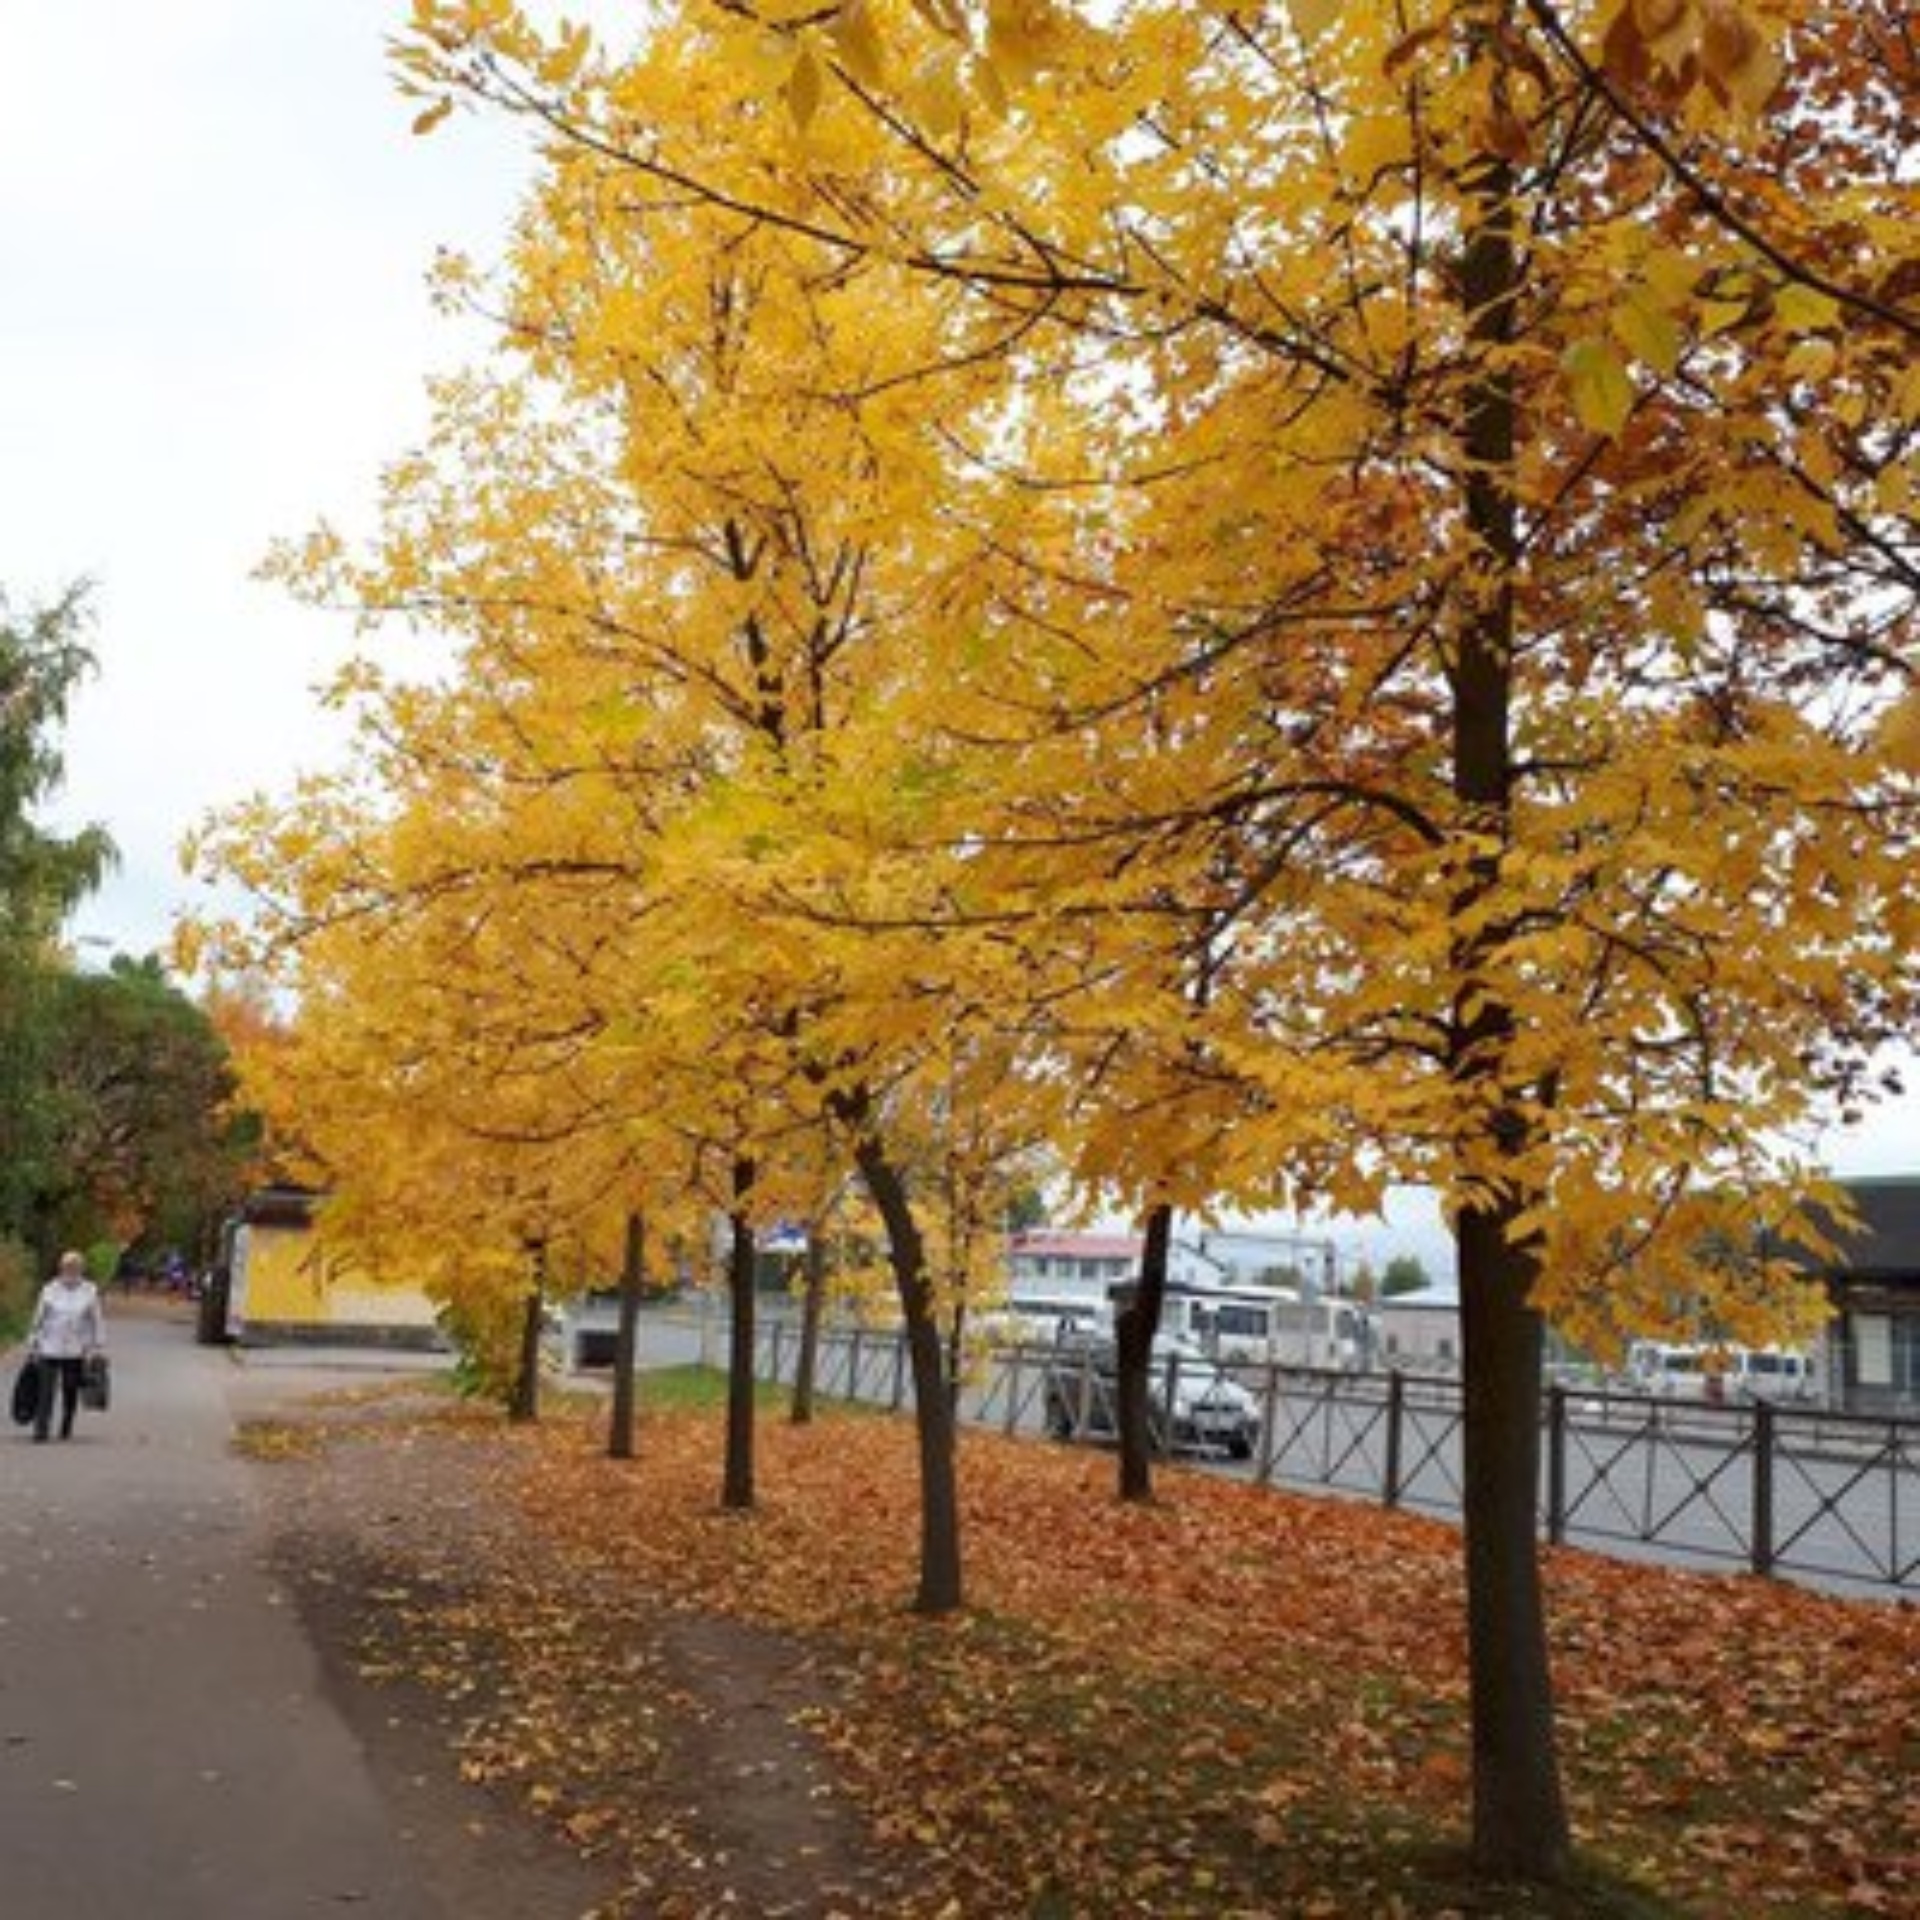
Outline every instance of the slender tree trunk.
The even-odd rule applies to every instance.
[[[1170,1255],[1172,1208],[1163,1202],[1148,1209],[1140,1272],[1126,1304],[1116,1317],[1116,1424],[1119,1441],[1119,1496],[1122,1501],[1142,1502],[1152,1499],[1153,1440],[1151,1414],[1152,1346],[1160,1325]]]
[[[543,1240],[530,1245],[531,1284],[524,1301],[515,1376],[508,1403],[509,1421],[525,1424],[537,1420],[539,1413],[539,1382],[541,1339],[545,1304],[547,1248]]]
[[[966,1342],[967,1308],[963,1300],[955,1304],[949,1324],[945,1332],[945,1356],[944,1369],[951,1412],[957,1426],[966,1364]]]
[[[756,1251],[752,1226],[746,1207],[754,1185],[754,1162],[743,1158],[735,1161],[733,1180],[734,1209],[730,1215],[729,1293],[731,1313],[725,1458],[721,1506],[730,1510],[749,1510],[755,1502],[754,1434],[756,1381],[754,1372]]]
[[[1459,1220],[1465,1402],[1464,1509],[1474,1778],[1472,1848],[1477,1867],[1499,1877],[1552,1880],[1565,1874],[1570,1843],[1556,1756],[1553,1701],[1536,1533],[1542,1332],[1526,1299],[1535,1261],[1514,1239],[1514,1223],[1534,1195],[1523,1160],[1532,1133],[1510,1065],[1516,1030],[1495,967],[1503,934],[1480,907],[1499,881],[1500,853],[1512,835],[1516,610],[1515,577],[1521,561],[1514,484],[1520,415],[1509,358],[1522,279],[1510,165],[1488,157],[1475,178],[1460,277],[1467,329],[1481,362],[1465,396],[1464,506],[1484,580],[1461,630],[1453,680],[1454,778],[1463,831],[1474,836],[1458,900],[1464,931],[1454,956],[1456,987],[1452,1069],[1466,1112],[1485,1115],[1461,1141],[1466,1170],[1491,1197],[1467,1204]]]
[[[921,1487],[921,1555],[915,1610],[932,1616],[954,1611],[963,1606],[963,1573],[956,1462],[956,1424],[945,1371],[943,1344],[933,1307],[922,1238],[903,1176],[862,1124],[856,1128],[856,1163],[885,1226],[904,1321],[914,1390]],[[864,1102],[852,1102],[847,1109],[864,1120]]]
[[[608,1449],[610,1458],[632,1459],[635,1451],[636,1379],[639,1312],[645,1277],[645,1222],[641,1211],[629,1212],[626,1221],[614,1356],[614,1375]]]
[[[821,1322],[824,1309],[827,1269],[824,1222],[816,1220],[808,1223],[799,1347],[789,1416],[793,1425],[807,1425],[812,1421]]]

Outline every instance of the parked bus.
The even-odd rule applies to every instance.
[[[1815,1389],[1812,1360],[1803,1352],[1774,1348],[1752,1350],[1733,1345],[1696,1345],[1643,1341],[1632,1344],[1628,1357],[1628,1377],[1639,1390],[1663,1398],[1710,1401],[1800,1401],[1811,1397]]]
[[[1358,1303],[1337,1297],[1304,1298],[1285,1288],[1219,1287],[1170,1280],[1164,1298],[1160,1329],[1165,1336],[1193,1343],[1222,1362],[1272,1363],[1353,1370],[1370,1365],[1375,1345],[1372,1319]]]
[[[1004,1303],[982,1312],[975,1320],[976,1330],[997,1345],[1052,1345],[1065,1335],[1093,1335],[1111,1332],[1111,1311],[1106,1301],[1083,1292],[1054,1290],[1015,1284]]]

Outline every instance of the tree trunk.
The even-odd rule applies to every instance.
[[[750,1510],[755,1500],[754,1443],[756,1379],[754,1369],[756,1252],[752,1225],[745,1206],[754,1186],[755,1168],[749,1159],[736,1160],[733,1177],[734,1209],[730,1215],[729,1295],[731,1312],[725,1457],[721,1506],[730,1510]]]
[[[921,1554],[915,1611],[936,1616],[963,1606],[963,1576],[956,1461],[956,1425],[945,1372],[943,1345],[928,1282],[923,1243],[904,1178],[862,1124],[856,1128],[856,1163],[885,1226],[905,1327],[914,1392],[921,1489]],[[864,1121],[864,1102],[849,1102],[849,1110]]]
[[[626,1220],[614,1356],[614,1374],[608,1448],[610,1458],[631,1460],[635,1452],[636,1375],[639,1311],[645,1276],[645,1217],[637,1210],[629,1213]]]
[[[1567,1866],[1568,1830],[1559,1782],[1544,1602],[1536,1550],[1542,1343],[1540,1317],[1525,1304],[1533,1262],[1509,1243],[1510,1206],[1464,1213],[1459,1224],[1465,1403],[1463,1478],[1473,1763],[1473,1854],[1476,1868],[1499,1879],[1557,1879]]]
[[[1115,1317],[1116,1363],[1116,1424],[1119,1442],[1119,1499],[1141,1503],[1152,1498],[1153,1438],[1151,1408],[1152,1346],[1160,1324],[1170,1255],[1172,1208],[1163,1202],[1148,1209],[1140,1273],[1125,1305]]]
[[[1523,273],[1515,222],[1512,166],[1488,155],[1474,176],[1460,280],[1468,336],[1480,359],[1464,397],[1464,508],[1482,579],[1461,626],[1452,683],[1454,782],[1462,832],[1472,836],[1456,905],[1463,928],[1453,958],[1455,1008],[1451,1068],[1468,1122],[1459,1142],[1462,1171],[1471,1182],[1459,1219],[1465,1409],[1463,1492],[1474,1773],[1472,1851],[1478,1869],[1508,1879],[1558,1880],[1568,1865],[1569,1835],[1558,1775],[1551,1680],[1536,1537],[1541,1332],[1526,1297],[1535,1263],[1512,1229],[1534,1192],[1523,1159],[1534,1132],[1513,1077],[1514,1018],[1500,985],[1501,926],[1483,902],[1499,884],[1500,852],[1512,839],[1516,576],[1521,560],[1514,489],[1520,419],[1510,356]]]
[[[539,1371],[545,1300],[547,1248],[543,1241],[530,1246],[531,1284],[524,1301],[515,1376],[508,1403],[508,1417],[513,1423],[535,1422],[539,1413]]]
[[[813,1415],[820,1331],[824,1305],[827,1270],[824,1222],[816,1220],[808,1223],[799,1347],[789,1416],[793,1425],[810,1425]]]

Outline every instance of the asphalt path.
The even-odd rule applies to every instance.
[[[0,1914],[62,1916],[62,1920],[301,1920],[341,1912],[390,1920],[524,1920],[581,1914],[560,1861],[475,1859],[471,1797],[418,1739],[344,1704],[290,1597],[271,1572],[271,1526],[261,1474],[230,1446],[236,1418],[324,1381],[312,1357],[250,1359],[194,1344],[186,1311],[107,1302],[115,1402],[106,1413],[81,1412],[73,1439],[33,1445],[28,1428],[0,1428]]]

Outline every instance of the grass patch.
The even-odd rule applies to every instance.
[[[728,1376],[723,1369],[692,1363],[644,1371],[638,1376],[636,1400],[642,1414],[724,1411],[728,1395]],[[763,1381],[755,1384],[755,1407],[767,1411],[782,1411],[790,1404],[790,1388]],[[818,1410],[825,1412],[823,1404],[816,1402]]]

